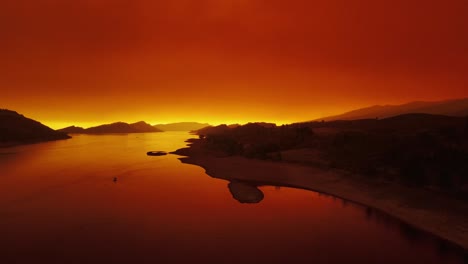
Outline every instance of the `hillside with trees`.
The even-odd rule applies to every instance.
[[[308,165],[344,170],[369,179],[398,182],[408,186],[434,189],[464,198],[468,198],[468,117],[455,117],[425,114],[407,114],[390,118],[324,122],[320,121],[278,126],[253,123],[232,128],[224,125],[202,129],[198,132],[206,149],[225,155],[240,155],[245,157],[287,162],[295,162]]]

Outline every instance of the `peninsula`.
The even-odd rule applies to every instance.
[[[203,167],[210,176],[232,182],[245,182],[259,186],[263,185],[284,186],[306,189],[328,194],[368,206],[395,217],[413,226],[438,236],[468,249],[467,183],[466,174],[467,141],[465,135],[468,131],[468,123],[465,118],[418,114],[412,114],[379,120],[363,120],[324,122],[311,122],[277,127],[262,123],[258,124],[253,123],[232,128],[221,126],[203,129],[198,132],[200,139],[192,139],[188,148],[179,149],[174,153],[185,157],[181,158],[182,162]],[[435,153],[451,156],[450,160],[443,159]]]

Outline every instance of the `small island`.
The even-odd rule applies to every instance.
[[[232,195],[234,199],[240,202],[241,203],[258,203],[262,201],[264,197],[264,195],[262,191],[254,184],[249,183],[247,182],[233,181],[228,183],[228,188]]]
[[[167,155],[167,153],[163,151],[151,151],[147,152],[147,155],[150,156],[163,156]]]

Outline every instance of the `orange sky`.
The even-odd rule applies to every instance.
[[[413,100],[436,100],[468,96],[468,4],[467,0],[427,1],[387,0],[320,0],[165,0],[7,0],[0,3],[0,107],[15,110],[55,128],[73,124],[85,126],[121,120],[130,122],[144,120],[154,123],[178,121],[201,121],[213,123],[259,121],[288,122],[308,120],[372,104],[401,103]]]

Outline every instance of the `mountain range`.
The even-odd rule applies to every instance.
[[[321,118],[316,120],[332,121],[333,120],[346,120],[365,119],[386,118],[404,114],[417,113],[451,116],[468,116],[468,98],[464,98],[462,99],[457,99],[431,102],[417,101],[399,105],[377,105],[354,110],[338,115]]]
[[[59,131],[72,134],[94,134],[117,133],[144,133],[153,132],[176,131],[192,131],[200,129],[211,125],[207,124],[194,122],[184,122],[164,124],[159,124],[153,126],[143,121],[138,122],[129,124],[124,122],[117,122],[109,124],[106,124],[88,128],[84,128],[75,126],[66,127],[58,130]]]
[[[154,125],[154,127],[159,129],[163,131],[191,131],[198,130],[202,128],[210,126],[210,125],[206,123],[190,122],[177,122],[179,123],[161,124]]]
[[[141,122],[131,123],[131,124],[123,122],[117,122],[109,124],[106,124],[88,128],[84,128],[80,127],[72,126],[57,130],[65,133],[76,134],[96,134],[119,133],[138,133],[159,132],[163,132],[163,131],[143,121],[139,121]]]
[[[30,143],[70,138],[67,134],[94,134],[117,133],[138,133],[172,131],[193,131],[205,128],[205,130],[225,130],[229,128],[228,126],[219,126],[213,128],[208,124],[193,122],[184,122],[165,124],[151,125],[143,121],[129,124],[130,123],[119,122],[87,128],[72,126],[58,130],[54,130],[36,121],[23,116],[14,111],[4,109],[0,109],[0,146],[5,146]],[[378,105],[354,110],[338,115],[321,118],[316,120],[332,121],[337,120],[380,119],[398,116],[408,114],[425,114],[449,116],[468,116],[468,98],[459,99],[431,102],[417,101],[399,105]]]

